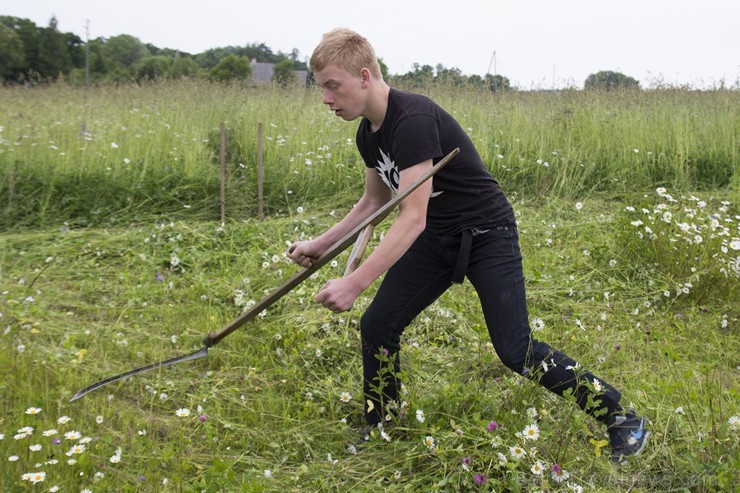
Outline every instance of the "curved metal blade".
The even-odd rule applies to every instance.
[[[150,370],[175,364],[181,362],[200,358],[208,355],[208,347],[206,346],[196,352],[162,361],[132,370],[119,375],[107,378],[91,385],[80,391],[71,398],[70,402],[77,400],[88,393],[110,383]]]

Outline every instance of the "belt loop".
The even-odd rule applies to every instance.
[[[452,283],[459,284],[463,282],[469,259],[473,236],[471,230],[467,229],[462,232],[461,241],[454,271],[452,277]]]

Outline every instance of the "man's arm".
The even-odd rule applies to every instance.
[[[428,180],[402,201],[399,207],[399,215],[382,240],[369,257],[352,273],[346,277],[328,282],[317,296],[317,300],[324,306],[336,312],[348,311],[358,296],[400,259],[426,227],[426,217],[429,198],[432,190],[432,180]],[[406,169],[400,172],[399,190],[403,190],[432,167],[434,161],[430,159]]]
[[[344,218],[320,236],[314,240],[295,243],[288,249],[288,256],[296,263],[304,267],[310,266],[313,260],[319,257],[337,241],[341,239],[378,210],[391,199],[390,189],[385,185],[374,168],[366,168],[365,179],[365,189],[361,198]]]

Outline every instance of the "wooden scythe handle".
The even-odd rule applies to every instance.
[[[456,148],[405,189],[400,191],[388,202],[372,215],[356,227],[343,238],[339,240],[333,245],[320,257],[314,261],[310,267],[305,268],[295,274],[284,283],[257,303],[249,310],[243,313],[223,327],[220,331],[208,334],[203,341],[206,347],[211,347],[252,319],[285,295],[350,246],[363,231],[369,226],[376,226],[391,213],[394,208],[423,183],[448,164],[451,159],[460,152],[460,148]]]

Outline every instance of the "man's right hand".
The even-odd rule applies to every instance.
[[[315,241],[302,241],[294,243],[288,248],[287,255],[294,263],[306,268],[311,266],[314,261],[320,257],[323,252],[321,251]]]

